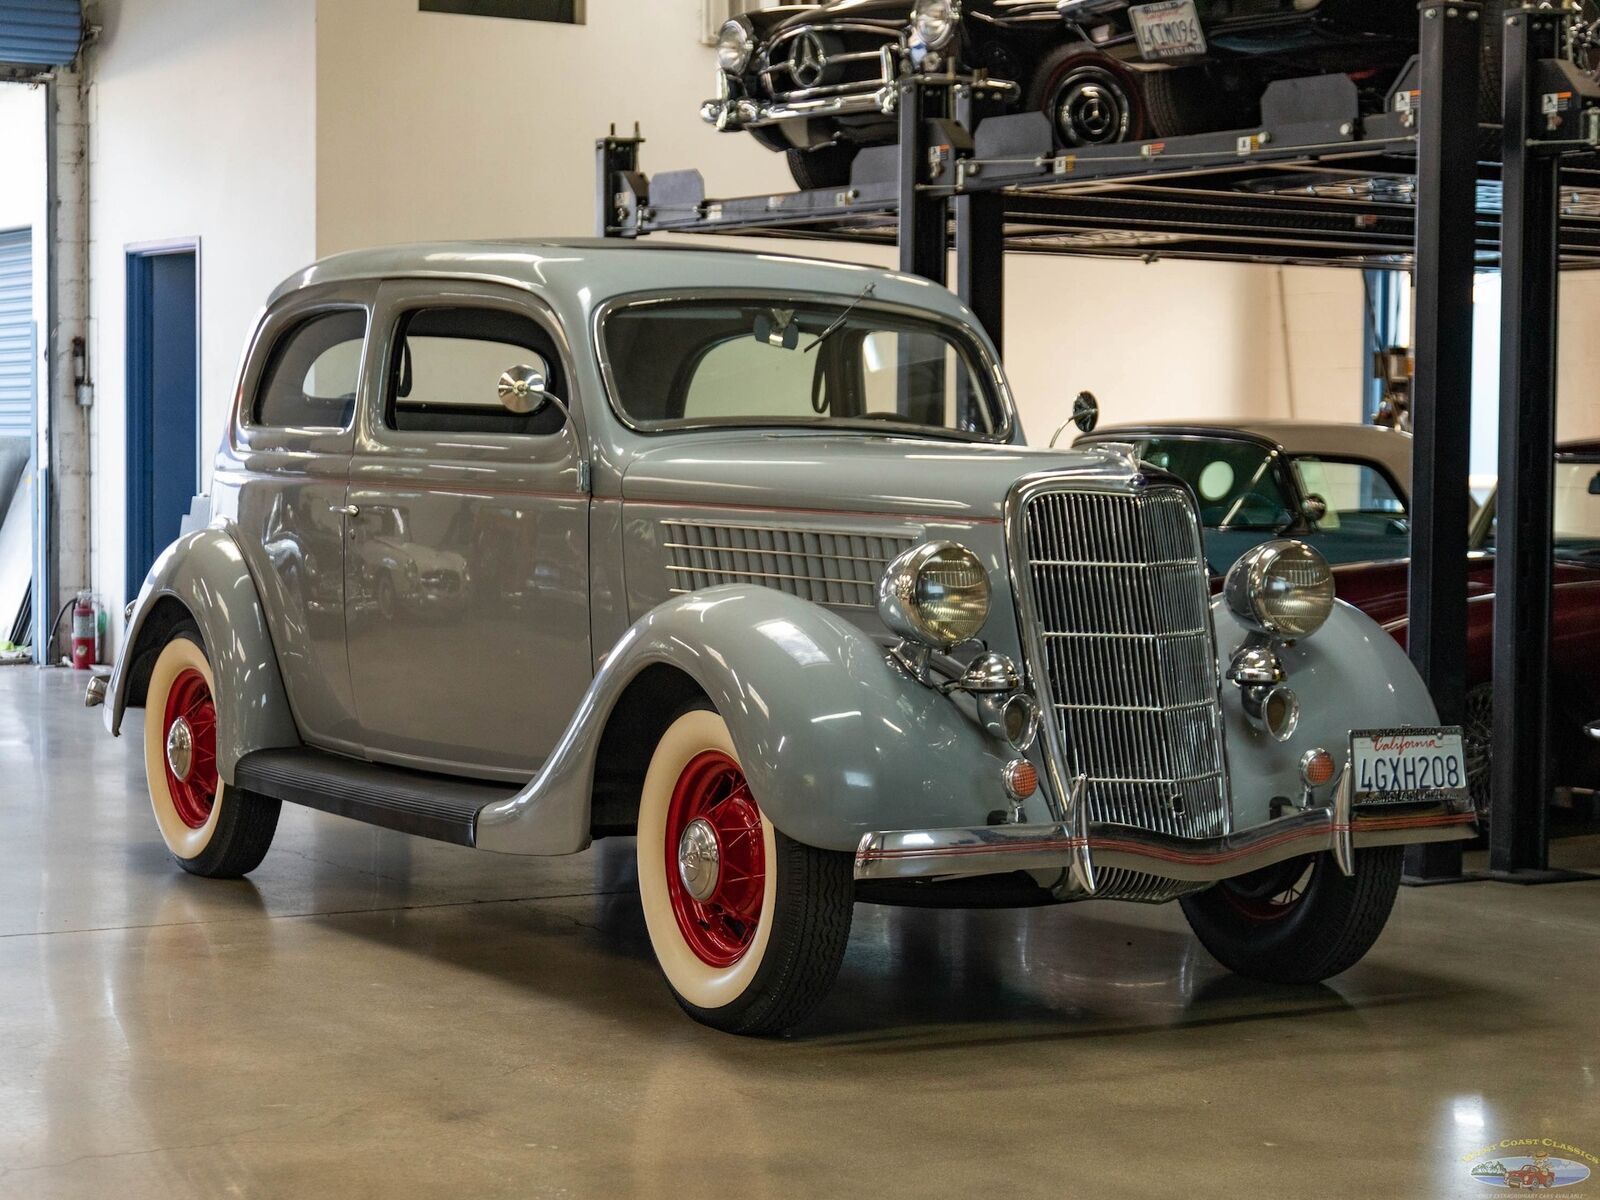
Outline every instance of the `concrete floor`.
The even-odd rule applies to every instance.
[[[1405,891],[1386,936],[1363,964],[1324,988],[1279,990],[1230,978],[1195,945],[1178,910],[1102,903],[1052,910],[967,914],[859,908],[851,951],[835,994],[794,1039],[739,1041],[698,1027],[677,1011],[649,956],[627,842],[565,861],[520,861],[419,841],[286,806],[273,852],[249,883],[189,878],[168,861],[147,807],[136,733],[114,742],[79,704],[82,681],[66,672],[0,668],[0,1197],[826,1196],[1445,1197],[1496,1194],[1468,1176],[1472,1152],[1505,1139],[1550,1138],[1600,1155],[1600,881],[1530,889],[1484,884]],[[1562,843],[1566,864],[1600,866],[1600,838]],[[1560,1194],[1600,1197],[1597,1177]]]

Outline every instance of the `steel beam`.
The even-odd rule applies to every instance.
[[[943,285],[948,281],[949,204],[944,196],[931,190],[934,145],[930,135],[931,121],[947,116],[949,88],[933,86],[925,76],[908,76],[900,81],[899,97],[899,269]],[[953,161],[942,164],[943,171],[953,172]]]
[[[1444,724],[1458,724],[1464,716],[1470,449],[1477,168],[1477,86],[1482,30],[1480,5],[1459,0],[1422,3],[1420,59],[1421,115],[1417,153],[1415,384],[1413,402],[1414,454],[1408,647],[1413,662],[1430,689]],[[1409,848],[1405,873],[1419,883],[1461,877],[1459,843]]]
[[[1505,13],[1505,98],[1503,160],[1503,299],[1500,404],[1499,492],[1495,566],[1494,691],[1490,872],[1514,878],[1518,872],[1544,872],[1548,867],[1547,807],[1552,789],[1548,762],[1549,668],[1551,646],[1553,481],[1558,305],[1558,159],[1535,146],[1543,121],[1537,86],[1538,61],[1556,56],[1562,14],[1522,7]]]
[[[1006,233],[1006,201],[999,193],[961,194],[954,202],[958,294],[983,324],[998,349],[1003,352]],[[970,133],[975,134],[980,121],[1005,113],[1004,95],[983,83],[965,84],[957,91],[957,121]]]

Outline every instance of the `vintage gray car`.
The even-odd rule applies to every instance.
[[[1335,596],[1327,563],[1299,541],[1274,540],[1250,550],[1212,600],[1193,493],[1118,445],[1060,452],[1027,448],[993,344],[951,293],[911,276],[790,257],[576,242],[435,245],[341,255],[298,273],[272,296],[246,355],[204,522],[161,555],[131,610],[114,676],[97,690],[113,734],[141,706],[149,788],[162,838],[183,869],[215,878],[250,872],[269,849],[282,800],[504,855],[571,855],[608,836],[636,836],[640,896],[651,942],[675,998],[699,1021],[738,1033],[793,1027],[830,989],[845,951],[854,903],[1027,904],[1097,898],[1181,903],[1202,942],[1229,968],[1261,979],[1317,981],[1352,966],[1379,936],[1397,892],[1402,844],[1471,836],[1458,731],[1441,729],[1426,690],[1393,639]],[[380,559],[437,579],[386,601]]]

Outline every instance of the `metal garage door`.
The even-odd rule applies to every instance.
[[[68,65],[75,59],[82,37],[81,0],[0,0],[0,67],[26,67],[45,68]]]
[[[33,425],[34,397],[34,321],[32,301],[33,280],[31,230],[0,232],[0,436],[29,436]]]

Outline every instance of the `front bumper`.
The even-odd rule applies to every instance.
[[[1251,829],[1211,839],[1183,839],[1120,824],[1086,822],[1085,805],[1070,800],[1063,823],[870,833],[863,838],[855,855],[855,879],[862,882],[983,876],[1018,871],[1069,871],[1074,895],[1094,896],[1099,871],[1121,869],[1178,881],[1209,883],[1235,877],[1302,855],[1329,851],[1346,874],[1354,873],[1356,851],[1366,847],[1462,840],[1476,836],[1476,813],[1456,811],[1445,803],[1423,806],[1371,806],[1351,811],[1348,771],[1331,806],[1279,818]]]
[[[701,105],[702,120],[724,132],[779,125],[789,121],[850,116],[893,116],[898,108],[898,82],[897,55],[894,46],[884,46],[880,55],[880,77],[872,81],[792,92],[785,100],[764,100],[735,96],[727,75],[718,71],[718,96]]]

